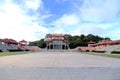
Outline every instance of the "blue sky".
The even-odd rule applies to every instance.
[[[120,0],[0,0],[0,38],[11,38],[19,41],[20,40],[24,39],[28,41],[32,41],[41,39],[42,38],[48,33],[61,33],[66,34],[77,35],[86,34],[84,35],[91,34],[98,35],[102,37],[108,37],[114,40],[119,39],[120,39]]]

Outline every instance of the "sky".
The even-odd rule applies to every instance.
[[[14,39],[18,41],[24,39],[28,41],[32,41],[39,40],[42,38],[44,38],[46,34],[51,33],[51,34],[56,33],[68,34],[75,35],[79,35],[83,34],[85,35],[92,34],[97,35],[103,37],[108,37],[113,40],[115,40],[120,39],[120,0],[0,0],[0,37],[1,39],[6,38],[10,38]]]

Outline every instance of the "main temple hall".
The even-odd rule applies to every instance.
[[[71,35],[65,34],[46,34],[44,41],[46,42],[46,49],[62,49],[60,50],[64,49],[65,50],[69,49],[69,43],[66,39]]]

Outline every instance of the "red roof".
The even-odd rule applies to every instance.
[[[120,44],[120,40],[115,40],[113,41],[106,42],[109,44]]]
[[[24,39],[18,42],[23,42],[27,43],[27,41],[25,41]]]
[[[7,43],[19,44],[18,43],[18,42],[12,39],[4,38],[6,39],[2,39],[2,42]]]
[[[120,44],[120,40],[112,40],[114,41],[108,40],[104,40],[100,41],[98,43],[94,44],[91,45],[97,45],[95,46],[102,45],[109,45],[116,44]]]
[[[53,40],[46,41],[46,43],[50,43],[54,41],[63,41],[65,43],[69,44],[69,42],[65,40],[61,39],[51,39]]]
[[[63,34],[54,34],[51,36],[56,37],[63,37]]]
[[[95,44],[95,42],[94,41],[90,41],[90,42],[87,43],[89,44]]]
[[[46,34],[46,38],[52,38],[52,34]]]

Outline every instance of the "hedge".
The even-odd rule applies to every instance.
[[[19,52],[23,50],[19,49],[10,49],[7,51],[12,52]]]
[[[111,54],[120,54],[120,51],[112,51]]]
[[[3,52],[1,49],[0,52]]]
[[[97,51],[93,50],[92,52],[103,53],[105,53],[105,51]]]

